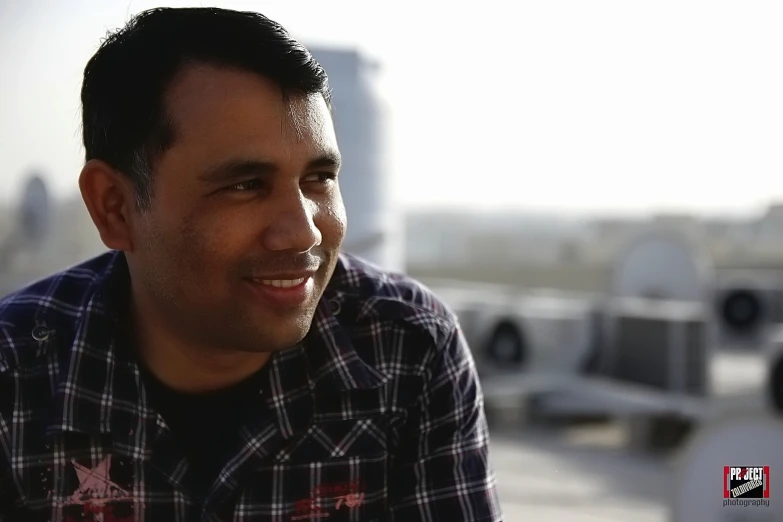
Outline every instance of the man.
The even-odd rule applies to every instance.
[[[340,158],[330,114],[327,76],[307,51],[275,23],[258,14],[199,8],[147,10],[105,41],[86,66],[81,96],[86,163],[78,180],[83,199],[109,253],[33,285],[0,301],[0,509],[6,520],[261,521],[315,520],[498,521],[500,516],[488,454],[488,437],[475,367],[453,315],[423,287],[403,276],[386,273],[353,257],[338,254],[347,224],[337,182]]]

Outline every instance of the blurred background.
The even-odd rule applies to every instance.
[[[335,123],[345,165],[340,177],[350,223],[345,249],[390,269],[407,272],[433,288],[458,314],[481,376],[492,434],[493,458],[506,520],[653,522],[685,519],[685,503],[699,508],[697,520],[778,520],[783,510],[720,511],[722,518],[704,513],[721,503],[719,466],[738,464],[725,457],[748,440],[729,436],[699,464],[690,457],[716,421],[742,415],[776,422],[775,384],[780,382],[783,309],[783,93],[783,5],[778,2],[669,1],[371,2],[214,1],[205,3],[96,0],[1,0],[0,17],[0,296],[104,250],[78,193],[77,179],[82,163],[79,93],[83,68],[107,31],[123,25],[131,15],[150,7],[205,5],[259,11],[281,23],[309,47],[328,72],[335,96]],[[680,477],[695,466],[709,486],[705,492]],[[779,449],[783,436],[766,434],[751,446]]]

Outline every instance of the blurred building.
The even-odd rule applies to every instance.
[[[106,250],[88,213],[80,196],[75,196],[69,199],[53,201],[51,228],[45,240],[39,247],[12,252],[7,265],[0,272],[0,295],[3,295],[28,283],[54,272],[75,264]],[[1,223],[5,224],[0,230],[0,244],[8,239],[16,222],[17,206],[6,206],[0,208]]]
[[[706,218],[685,214],[655,214],[645,219],[610,217],[578,220],[554,216],[532,216],[519,213],[486,213],[418,211],[408,213],[406,227],[408,272],[423,279],[442,278],[506,284],[523,287],[550,288],[583,292],[603,292],[607,290],[612,259],[625,242],[644,228],[653,225],[679,231],[707,246],[717,270],[742,268],[783,270],[783,205],[774,205],[758,217],[742,218]]]

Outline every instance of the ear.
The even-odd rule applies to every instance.
[[[133,187],[123,174],[119,172],[103,161],[97,160],[89,160],[82,169],[79,179],[79,186],[83,200],[104,244],[110,249],[131,252],[133,248],[131,220],[135,207],[135,199]]]

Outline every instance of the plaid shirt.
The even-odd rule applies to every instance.
[[[425,288],[404,276],[385,273],[353,257],[342,255],[305,340],[291,349],[273,355],[259,398],[259,410],[246,417],[232,452],[206,498],[198,502],[187,490],[188,462],[162,417],[150,407],[133,354],[118,348],[120,303],[127,302],[129,276],[123,254],[110,252],[30,286],[0,300],[0,521],[61,521],[307,521],[499,521],[501,516],[488,454],[488,435],[475,365],[453,314]]]

